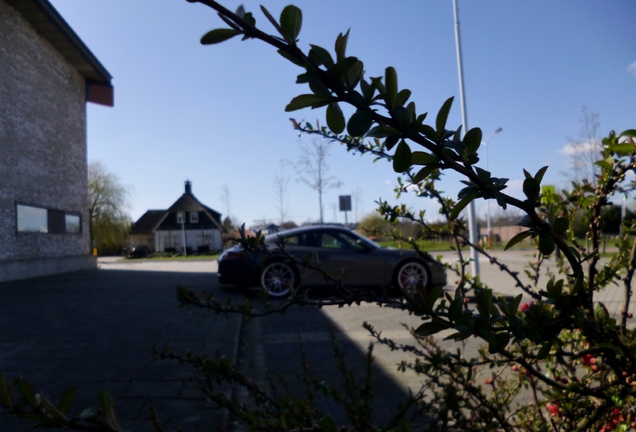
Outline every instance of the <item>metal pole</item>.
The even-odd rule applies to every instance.
[[[459,23],[458,15],[457,0],[453,0],[455,28],[456,48],[459,80],[460,96],[462,119],[462,138],[468,129],[468,125],[466,113],[463,72],[461,50]],[[476,248],[473,246],[477,244],[477,228],[475,214],[475,203],[473,199],[468,206],[468,222],[469,240],[471,244],[470,252],[471,262],[471,271],[474,276],[478,276],[480,272],[479,263],[479,256]]]
[[[491,248],[492,246],[492,234],[490,214],[490,200],[487,200],[487,243],[488,247]],[[490,142],[494,136],[498,133],[502,131],[501,126],[492,133],[488,140],[484,142],[485,149],[485,153],[486,171],[489,171],[488,156],[488,147]]]

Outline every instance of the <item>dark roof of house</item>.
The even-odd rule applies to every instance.
[[[186,191],[167,211],[172,212],[184,211],[188,212],[199,211],[206,211],[210,213],[210,215],[217,219],[220,217],[220,213],[200,203],[196,197],[190,193]]]
[[[156,228],[166,216],[168,212],[167,210],[148,210],[134,223],[131,229],[131,234],[144,234],[153,232]]]
[[[183,212],[203,212],[207,213],[212,221],[221,230],[225,231],[221,224],[221,214],[218,212],[202,204],[192,193],[191,182],[187,181],[185,184],[185,191],[181,197],[167,210],[148,210],[138,221],[134,223],[130,234],[142,234],[154,232],[170,213]]]
[[[57,11],[47,0],[8,0],[9,4],[23,16],[43,38],[47,40],[87,81],[87,99],[92,102],[113,106],[113,90],[111,82],[112,77],[106,69]]]

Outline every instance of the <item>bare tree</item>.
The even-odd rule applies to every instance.
[[[587,181],[595,186],[596,178],[599,172],[599,168],[595,163],[601,158],[602,143],[599,137],[599,114],[589,111],[587,107],[583,107],[582,111],[580,136],[578,140],[568,138],[568,144],[564,147],[564,152],[571,157],[571,164],[573,180],[578,181]]]
[[[357,185],[352,195],[353,195],[354,213],[355,218],[355,222],[357,225],[359,218],[359,212],[360,204],[362,200],[363,191],[361,187]]]
[[[286,201],[287,191],[288,186],[290,178],[282,173],[275,176],[273,184],[273,188],[275,197],[275,205],[279,213],[280,221],[281,226],[284,223],[288,216],[288,202]]]
[[[297,173],[299,182],[303,183],[318,192],[319,199],[320,219],[320,225],[324,223],[323,193],[329,190],[338,188],[342,186],[342,182],[336,178],[328,175],[329,169],[327,162],[327,158],[329,154],[331,142],[324,140],[314,140],[309,144],[305,144],[305,148],[295,165],[288,161],[283,162],[293,166]]]

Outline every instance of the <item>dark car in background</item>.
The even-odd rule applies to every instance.
[[[428,289],[436,285],[446,285],[446,268],[437,261],[420,257],[415,251],[386,248],[349,229],[337,227],[314,227],[297,228],[265,236],[265,251],[248,251],[238,245],[225,250],[218,259],[218,275],[220,283],[250,287],[259,286],[272,297],[288,296],[292,288],[312,286],[334,286],[339,280],[346,287],[384,287],[412,291],[419,285]]]
[[[132,246],[129,250],[128,255],[129,258],[144,258],[148,257],[151,253],[151,251],[149,247],[145,245],[138,245],[133,247]]]

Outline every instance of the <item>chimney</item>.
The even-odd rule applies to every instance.
[[[185,185],[185,193],[191,195],[192,193],[192,189],[191,187],[192,183],[188,180],[186,180]]]

